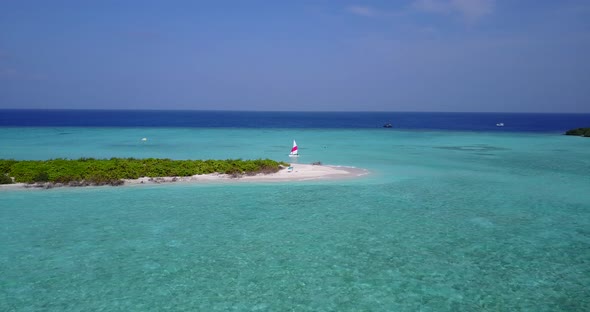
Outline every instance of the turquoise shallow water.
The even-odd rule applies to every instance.
[[[265,184],[195,184],[12,191],[0,190],[0,311],[160,311],[164,310],[245,311],[582,311],[590,309],[590,139],[549,134],[360,130],[96,128],[0,128],[0,158],[32,159],[94,157],[238,158],[269,158],[287,161],[292,138],[297,140],[303,155],[298,161],[364,167],[372,174],[359,180]]]

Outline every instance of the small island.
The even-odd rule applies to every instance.
[[[110,185],[115,186],[124,184],[125,180],[142,178],[177,177],[184,177],[217,173],[236,178],[246,175],[251,176],[259,174],[265,174],[276,173],[281,169],[289,166],[289,164],[268,159],[248,160],[235,159],[221,160],[178,160],[147,158],[149,159],[118,158],[104,159],[82,158],[77,160],[63,159],[55,159],[42,161],[26,160],[0,160],[0,184],[24,183],[41,187],[66,186],[91,186]]]
[[[579,128],[566,131],[565,135],[572,135],[577,136],[590,137],[590,127],[588,128]]]
[[[370,173],[365,169],[353,167],[324,165],[320,162],[314,162],[310,164],[291,164],[268,159],[248,160],[235,159],[221,160],[190,160],[115,158],[106,159],[81,158],[76,160],[62,159],[56,159],[41,161],[25,160],[21,161],[0,159],[0,189],[40,188],[94,186],[146,185],[172,182],[185,183],[226,183],[253,182],[264,183],[325,180],[339,180],[365,176]]]

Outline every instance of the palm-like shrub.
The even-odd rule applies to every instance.
[[[0,174],[0,184],[12,184],[13,182],[13,181],[8,175],[4,174]]]

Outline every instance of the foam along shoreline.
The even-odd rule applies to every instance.
[[[140,185],[149,185],[167,183],[196,183],[219,182],[228,183],[267,182],[276,182],[328,180],[338,180],[349,179],[363,176],[369,174],[368,170],[354,167],[323,165],[299,164],[294,164],[290,167],[284,168],[275,173],[264,174],[235,176],[226,174],[209,174],[180,177],[155,177],[157,178],[144,177],[137,179],[123,179],[124,183],[123,186]],[[73,186],[50,183],[27,184],[25,183],[17,183],[0,185],[0,189],[17,189],[24,188],[31,189],[61,187],[76,187],[84,185]]]

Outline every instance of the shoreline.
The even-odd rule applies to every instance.
[[[233,176],[229,174],[218,174],[218,173],[189,176],[153,177],[155,178],[143,177],[136,179],[122,179],[123,183],[119,185],[70,185],[51,183],[38,183],[30,184],[24,183],[4,184],[0,185],[0,190],[32,189],[69,188],[111,186],[122,186],[151,185],[179,183],[193,183],[197,184],[208,183],[259,183],[321,181],[350,179],[368,175],[369,171],[365,169],[353,167],[326,165],[298,164],[292,164],[290,167],[282,169],[275,173]]]

